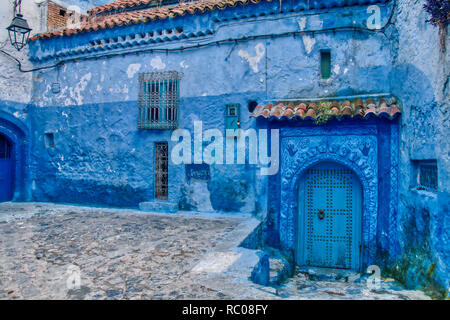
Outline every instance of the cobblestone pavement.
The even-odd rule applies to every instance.
[[[277,289],[255,285],[247,279],[252,269],[258,260],[257,251],[236,247],[259,222],[249,216],[192,214],[182,213],[174,215],[148,214],[133,210],[110,209],[37,203],[0,203],[0,299],[254,299],[352,299],[422,299],[427,298],[419,291],[407,291],[390,286],[376,292],[368,290],[361,284],[311,281],[299,275]]]

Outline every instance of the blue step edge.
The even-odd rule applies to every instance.
[[[167,213],[174,213],[178,212],[178,203],[169,202],[155,201],[152,201],[148,202],[143,202],[139,203],[139,209],[142,211],[146,212]]]

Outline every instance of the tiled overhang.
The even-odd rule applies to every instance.
[[[126,4],[135,6],[143,4],[146,1],[138,0],[120,0],[101,7],[95,8],[90,11],[91,16],[77,28],[66,28],[36,35],[30,38],[31,42],[37,39],[42,39],[63,36],[70,36],[75,34],[113,28],[119,26],[130,25],[149,22],[157,20],[163,20],[167,18],[173,18],[177,16],[183,16],[189,14],[193,14],[197,13],[202,14],[208,11],[222,10],[229,7],[233,7],[237,5],[247,5],[251,3],[272,2],[272,0],[201,0],[175,5],[156,8],[151,8],[134,11],[126,11],[115,14],[107,15],[93,16],[91,15],[104,10],[96,11],[96,9],[104,7],[117,7],[116,9],[124,8]]]
[[[131,9],[145,5],[150,5],[154,4],[158,2],[157,0],[116,0],[116,1],[88,10],[88,14],[92,15],[95,14],[106,12],[122,10],[127,9]]]
[[[272,120],[315,120],[324,115],[330,119],[334,118],[339,120],[348,119],[368,119],[373,117],[384,118],[391,120],[395,118],[401,114],[401,109],[395,97],[383,95],[366,95],[368,96],[330,98],[290,101],[283,101],[257,106],[251,116],[257,118],[264,118]]]
[[[131,10],[140,8],[144,6],[154,5],[159,0],[117,0],[117,1],[94,8],[88,11],[89,15],[103,14],[113,12],[117,12]],[[378,2],[386,2],[379,0],[302,0],[297,1],[307,3],[309,9],[319,9],[357,5],[369,5]],[[246,5],[250,2],[257,3],[261,1],[257,0],[187,0],[185,4],[186,6],[198,3],[203,3],[207,6],[214,6],[216,5],[220,7],[229,6],[233,6],[239,3]]]
[[[269,0],[201,0],[188,2],[160,7],[144,7],[151,2],[151,0],[120,0],[95,8],[89,11],[89,15],[81,25],[75,28],[66,28],[36,35],[30,38],[31,41],[55,37],[70,36],[77,34],[113,28],[123,26],[132,25],[182,16],[197,14],[202,14],[213,11],[222,10],[231,7],[235,7],[239,5],[244,6],[266,2],[275,3],[279,1]],[[316,0],[314,1],[306,0],[296,2],[280,3],[281,7],[272,12],[294,12],[306,10],[324,9],[351,6],[359,6],[377,3],[386,3],[390,0]]]

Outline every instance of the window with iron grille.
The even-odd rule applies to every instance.
[[[169,71],[167,72],[161,72],[139,73],[139,87],[138,126],[139,129],[177,129],[179,100],[179,84],[182,74],[175,71]]]
[[[168,200],[168,142],[155,143],[155,198],[159,200]]]
[[[419,182],[420,186],[433,190],[437,190],[438,185],[437,174],[437,167],[436,163],[432,164],[433,163],[428,163],[426,164],[421,164],[419,170]]]
[[[437,160],[419,160],[414,162],[415,171],[417,182],[417,189],[423,189],[433,191],[437,191],[438,187],[438,181]]]

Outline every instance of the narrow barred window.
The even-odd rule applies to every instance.
[[[155,143],[155,198],[159,200],[168,200],[168,142]]]
[[[413,178],[414,176],[413,186],[419,190],[437,191],[438,187],[438,173],[437,162],[434,158],[433,160],[413,160],[412,162],[414,173]]]
[[[437,167],[436,163],[424,163],[419,165],[419,185],[428,189],[436,191],[438,187],[437,172]]]

